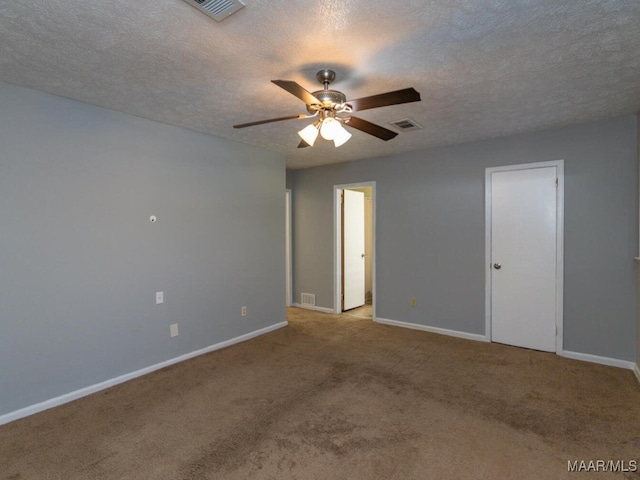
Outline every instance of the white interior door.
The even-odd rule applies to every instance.
[[[363,192],[343,190],[342,226],[343,238],[342,244],[343,248],[343,305],[342,310],[347,310],[365,305],[365,196]]]
[[[556,275],[558,222],[557,215],[557,167],[550,167],[491,172],[491,339],[496,342],[545,351],[556,351],[557,279]]]

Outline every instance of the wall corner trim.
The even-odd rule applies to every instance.
[[[430,326],[400,321],[381,318],[375,318],[374,321],[381,324],[423,331],[465,339],[484,342],[488,342],[489,341],[485,335],[476,334]]]
[[[200,349],[159,363],[121,376],[108,380],[41,402],[0,416],[0,425],[6,424],[11,422],[75,400],[136,378],[177,363],[217,350],[239,343],[243,342],[289,325],[287,321],[283,321],[267,327]]]
[[[638,366],[633,362],[612,358],[570,351],[562,350],[559,354],[564,357],[572,359],[621,368],[633,370]]]
[[[309,310],[316,311],[324,313],[334,314],[335,312],[334,310],[329,308],[316,306],[304,305],[303,305],[299,303],[293,303],[292,307],[304,309]]]

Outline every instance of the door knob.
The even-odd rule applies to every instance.
[[[494,262],[493,267],[498,270],[501,269],[501,264],[499,263],[495,263]]]

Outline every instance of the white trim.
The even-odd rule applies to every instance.
[[[341,276],[342,267],[341,262],[341,243],[342,239],[341,216],[341,200],[340,195],[342,190],[349,189],[368,187],[372,188],[372,253],[371,251],[372,259],[371,271],[372,277],[372,302],[373,306],[372,317],[375,321],[377,308],[376,295],[376,232],[377,204],[376,181],[363,182],[347,184],[334,185],[334,211],[333,215],[334,227],[334,301],[334,310],[330,313],[341,314],[341,297],[342,293]]]
[[[334,314],[334,309],[330,308],[315,306],[297,303],[292,303],[292,307],[304,309],[314,311],[318,311],[318,312]]]
[[[287,320],[279,323],[221,342],[199,350],[176,357],[142,369],[108,380],[35,404],[0,416],[0,425],[8,423],[72,401],[125,382],[177,363],[217,350],[239,343],[284,327],[288,325]]]
[[[435,327],[412,323],[381,318],[377,318],[373,320],[378,323],[383,324],[405,328],[424,331],[444,335],[476,341],[486,342],[487,341],[484,335],[464,332]]]
[[[292,287],[293,283],[292,270],[292,189],[286,189],[285,194],[285,255],[286,271],[285,290],[286,288],[285,297],[285,304],[287,308],[292,305]]]
[[[341,255],[339,253],[341,246],[342,229],[340,220],[341,218],[341,189],[334,185],[334,211],[333,215],[334,231],[334,276],[333,280],[334,300],[334,308],[333,313],[340,314],[341,312],[341,297],[342,291],[340,274],[342,267]]]
[[[640,365],[636,363],[634,366],[633,370],[638,381],[640,384]]]
[[[633,362],[612,358],[606,357],[564,350],[558,354],[567,358],[605,365],[633,370],[637,365]]]
[[[556,262],[556,354],[562,354],[563,350],[563,294],[564,288],[563,283],[564,275],[563,271],[564,267],[564,160],[559,160],[485,168],[485,336],[486,341],[491,341],[491,253],[492,247],[491,238],[491,200],[492,196],[491,185],[491,174],[495,172],[519,170],[538,168],[555,167],[558,181],[557,192],[557,213]]]

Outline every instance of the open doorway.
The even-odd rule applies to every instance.
[[[375,318],[375,181],[334,186],[335,213],[334,218],[335,239],[334,244],[334,286],[335,293],[334,304],[336,313],[343,313],[366,318]]]

